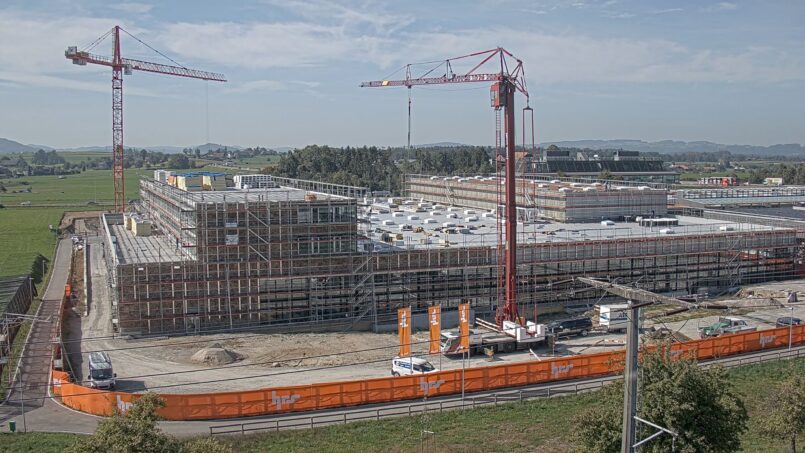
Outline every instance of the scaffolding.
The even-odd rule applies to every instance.
[[[530,221],[539,218],[563,222],[584,222],[606,220],[619,220],[641,216],[661,216],[667,213],[667,191],[663,188],[657,188],[646,185],[635,185],[612,182],[569,182],[556,179],[550,180],[519,178],[516,185],[519,221]],[[496,212],[499,205],[497,190],[500,183],[497,178],[479,176],[469,177],[452,177],[417,175],[405,175],[405,191],[410,198],[426,200],[432,202],[478,208]]]
[[[111,254],[118,323],[121,333],[136,335],[192,334],[208,331],[263,329],[279,331],[367,330],[395,323],[397,307],[412,307],[414,313],[424,312],[429,305],[440,304],[446,312],[468,302],[480,317],[493,315],[498,305],[499,255],[495,241],[467,246],[426,245],[412,248],[377,247],[377,243],[358,229],[358,202],[353,198],[288,188],[216,193],[185,192],[151,180],[141,181],[143,212],[156,222],[153,240],[176,250],[166,250],[162,259],[148,260],[120,249],[127,233],[114,215],[106,215],[105,221]],[[796,231],[741,223],[722,228],[715,224],[681,229],[675,235],[603,233],[578,240],[562,237],[549,241],[522,241],[518,251],[518,304],[525,315],[538,308],[542,312],[592,304],[600,293],[574,283],[576,275],[615,279],[649,291],[682,294],[720,291],[741,284],[792,278],[797,247]]]

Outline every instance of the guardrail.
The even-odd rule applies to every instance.
[[[443,412],[449,410],[472,408],[517,402],[541,398],[548,398],[570,394],[577,394],[601,389],[607,383],[621,378],[617,375],[603,377],[591,382],[577,382],[531,390],[517,390],[470,397],[462,399],[448,399],[430,402],[425,401],[416,403],[329,414],[277,418],[251,422],[216,425],[209,427],[210,435],[241,434],[263,431],[272,431],[276,432],[292,429],[301,429],[346,424],[352,422],[384,419],[423,414],[429,412]],[[783,350],[768,354],[714,360],[702,364],[703,368],[718,365],[728,368],[741,366],[752,363],[761,363],[786,359],[805,357],[805,349]]]

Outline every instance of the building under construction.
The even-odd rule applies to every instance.
[[[408,187],[410,199],[371,199],[365,189],[314,182],[275,178],[278,188],[187,191],[156,180],[141,180],[141,203],[136,213],[104,215],[113,294],[113,319],[121,334],[158,335],[259,328],[305,331],[316,329],[381,329],[395,321],[398,307],[409,306],[421,314],[431,304],[441,304],[446,315],[459,303],[470,302],[477,316],[490,316],[499,304],[500,261],[497,202],[479,189],[475,197],[443,194],[444,179],[432,189]],[[652,291],[678,294],[715,293],[747,283],[792,277],[795,273],[794,258],[798,246],[795,230],[741,222],[730,222],[686,216],[668,217],[664,189],[622,189],[604,184],[582,186],[549,181],[526,189],[517,203],[536,214],[523,216],[518,231],[518,305],[523,315],[586,306],[602,294],[574,281],[575,276],[610,278]],[[480,177],[454,183],[495,189],[497,183]],[[585,195],[597,201],[585,205]]]

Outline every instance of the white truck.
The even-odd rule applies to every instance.
[[[109,389],[113,389],[115,385],[116,375],[113,371],[111,359],[106,352],[93,352],[89,354],[89,360],[88,365],[89,369],[88,384],[90,388]]]
[[[613,331],[619,331],[626,330],[628,325],[628,304],[611,304],[597,306],[599,313],[599,327],[604,329],[608,332]]]
[[[546,328],[544,324],[538,324],[528,321],[526,328],[511,321],[503,321],[503,329],[499,329],[493,324],[477,319],[476,323],[488,329],[487,333],[470,330],[469,339],[469,354],[483,353],[485,349],[490,349],[493,353],[502,352],[512,352],[516,350],[529,349],[546,340]],[[446,355],[462,354],[459,330],[441,332],[441,352]]]

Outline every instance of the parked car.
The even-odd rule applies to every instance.
[[[750,331],[754,331],[758,328],[748,325],[747,321],[738,317],[727,316],[725,317],[719,317],[718,321],[699,330],[700,336],[702,338],[716,337],[722,335]]]
[[[803,320],[795,317],[788,316],[786,317],[781,317],[776,320],[776,327],[786,327],[794,325],[798,325],[803,324]]]
[[[587,336],[593,327],[591,318],[585,317],[576,317],[578,318],[573,318],[549,323],[547,327],[547,333],[556,337],[576,335]]]
[[[392,365],[391,374],[395,376],[421,374],[427,374],[439,371],[430,362],[424,359],[415,357],[396,357],[392,359]]]

